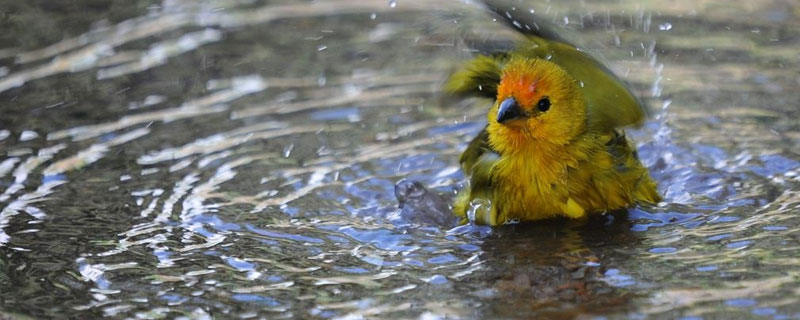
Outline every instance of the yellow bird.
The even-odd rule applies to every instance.
[[[537,24],[514,51],[489,55],[481,55],[468,62],[461,70],[453,74],[445,85],[445,90],[457,95],[489,97],[496,100],[487,115],[488,125],[472,141],[460,157],[460,162],[471,183],[457,195],[453,212],[466,222],[470,204],[475,198],[491,201],[491,210],[474,218],[476,223],[495,226],[512,221],[529,221],[556,217],[583,218],[590,214],[628,208],[638,203],[656,203],[660,201],[656,183],[650,176],[620,128],[641,123],[644,117],[643,105],[629,90],[626,85],[596,60]],[[521,23],[512,21],[518,28]]]

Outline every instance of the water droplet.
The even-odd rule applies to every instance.
[[[318,46],[317,50],[320,51],[326,50],[327,48],[327,46],[325,45],[322,45]]]
[[[390,0],[389,3],[389,7],[394,8],[395,8],[397,4],[396,1],[397,0]]]
[[[283,156],[286,158],[288,158],[290,155],[294,147],[294,144],[290,144],[286,146],[283,151]]]
[[[671,30],[672,28],[672,24],[667,22],[659,25],[659,30],[664,31]]]
[[[469,207],[467,211],[467,217],[469,222],[473,224],[477,222],[481,224],[486,224],[491,221],[491,201],[484,199],[476,198],[469,203]]]
[[[534,15],[535,11],[534,9],[530,9],[529,11],[532,15],[533,13]]]
[[[370,17],[371,20],[375,20],[377,16],[377,15],[376,13],[372,13]]]
[[[583,88],[585,84],[584,83],[583,81],[579,81],[580,88],[581,86]]]

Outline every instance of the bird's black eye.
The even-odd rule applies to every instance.
[[[542,112],[548,111],[550,107],[551,103],[548,97],[543,97],[538,101],[537,106],[538,110]]]

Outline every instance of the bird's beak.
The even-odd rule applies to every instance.
[[[527,114],[522,110],[517,102],[514,98],[508,98],[502,101],[498,109],[497,118],[497,122],[507,126],[519,128],[524,126],[527,118]]]

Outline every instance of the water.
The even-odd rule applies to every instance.
[[[223,318],[524,318],[539,317],[799,318],[800,277],[800,147],[798,54],[800,6],[787,2],[713,4],[698,1],[642,4],[621,1],[518,4],[514,14],[547,15],[586,50],[602,57],[648,101],[651,121],[630,133],[667,200],[661,205],[596,217],[584,223],[556,222],[491,228],[474,226],[444,227],[397,209],[393,184],[404,178],[418,181],[447,199],[465,182],[456,162],[461,150],[483,125],[486,101],[456,101],[437,94],[445,75],[470,54],[469,46],[502,45],[515,34],[471,4],[394,1],[287,3],[169,0],[120,2],[101,5],[4,3],[0,55],[0,317]]]

